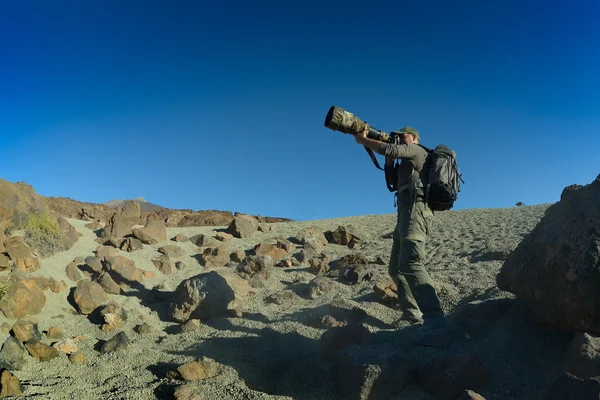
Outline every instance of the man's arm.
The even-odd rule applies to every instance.
[[[377,153],[385,156],[387,164],[389,158],[391,163],[393,159],[414,159],[417,155],[413,147],[403,144],[398,145],[374,140],[367,137],[367,126],[364,130],[354,135],[356,142],[363,145]]]

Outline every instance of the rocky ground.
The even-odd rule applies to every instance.
[[[270,277],[253,278],[249,293],[236,301],[233,312],[216,316],[196,324],[174,322],[169,308],[174,299],[173,293],[182,281],[208,270],[234,272],[239,262],[209,269],[202,254],[205,249],[188,240],[177,242],[170,240],[179,234],[181,240],[201,234],[211,237],[222,235],[226,227],[166,228],[166,240],[129,252],[115,249],[116,253],[129,259],[145,274],[140,286],[108,295],[102,303],[115,303],[126,312],[123,326],[108,332],[102,330],[102,321],[91,315],[81,314],[72,292],[78,284],[67,276],[66,267],[78,257],[94,256],[98,247],[97,232],[85,227],[88,221],[67,219],[82,235],[71,249],[40,260],[40,268],[28,275],[65,281],[67,288],[56,293],[47,289],[44,310],[35,316],[42,343],[51,344],[57,341],[47,337],[50,327],[58,327],[66,338],[72,338],[84,360],[77,360],[61,352],[52,360],[41,362],[28,355],[21,369],[11,371],[20,381],[27,398],[62,399],[110,399],[187,398],[276,399],[332,399],[353,397],[339,392],[340,378],[332,373],[336,362],[323,356],[329,351],[320,337],[332,326],[361,326],[368,330],[369,347],[380,354],[402,351],[421,367],[432,359],[447,360],[454,356],[468,354],[469,362],[488,375],[473,378],[476,392],[488,399],[537,399],[544,395],[560,372],[571,335],[547,332],[535,326],[524,309],[508,293],[497,290],[495,279],[505,257],[539,221],[547,205],[504,209],[484,209],[438,213],[429,244],[427,264],[438,289],[445,311],[466,329],[460,338],[425,346],[415,344],[410,329],[398,330],[393,326],[400,313],[374,292],[373,285],[388,280],[385,263],[392,245],[389,235],[394,226],[395,215],[377,215],[314,221],[273,223],[263,232],[257,231],[244,238],[230,238],[223,243],[228,254],[242,251],[249,255],[258,243],[276,243],[277,239],[291,239],[294,243],[283,259],[303,251],[301,230],[310,226],[320,233],[351,226],[357,240],[349,245],[328,243],[317,252],[326,256],[333,270],[324,274],[330,286],[320,297],[310,295],[309,283],[319,268],[318,262],[308,263],[310,255],[302,262],[270,268]],[[368,262],[366,280],[349,285],[337,277],[340,257],[361,254]],[[394,399],[431,399],[435,397],[424,389],[438,378],[421,374],[410,381]],[[176,379],[172,371],[188,362],[205,360],[204,370],[217,369],[205,379],[188,381]],[[186,265],[165,275],[151,261],[160,257],[157,250],[166,245],[175,245],[183,251],[171,258],[172,264],[179,260]],[[122,350],[103,352],[102,345],[118,332],[124,332],[128,342]],[[0,341],[5,342],[15,321],[0,317],[4,329]]]

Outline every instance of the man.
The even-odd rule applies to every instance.
[[[432,225],[433,213],[424,202],[424,192],[422,180],[424,164],[428,153],[418,145],[420,138],[419,132],[410,126],[391,133],[400,135],[400,144],[385,143],[367,138],[367,128],[354,136],[357,142],[386,157],[386,177],[392,168],[395,159],[402,160],[397,169],[397,182],[396,187],[398,219],[393,236],[393,243],[389,265],[389,273],[396,284],[403,314],[397,324],[401,327],[423,322],[424,328],[440,328],[446,325],[444,315],[432,281],[423,264],[425,256],[425,243]]]

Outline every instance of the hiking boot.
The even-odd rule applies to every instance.
[[[404,312],[399,320],[397,320],[394,324],[393,322],[394,327],[399,328],[404,328],[415,325],[424,323],[424,319],[411,313],[405,312]]]

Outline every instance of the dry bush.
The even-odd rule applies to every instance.
[[[8,288],[8,278],[6,277],[1,277],[0,280],[0,301],[6,293]]]
[[[48,212],[31,214],[27,218],[23,226],[25,240],[30,248],[35,249],[41,257],[45,257],[62,250],[61,241],[62,232],[58,223],[57,219]]]

